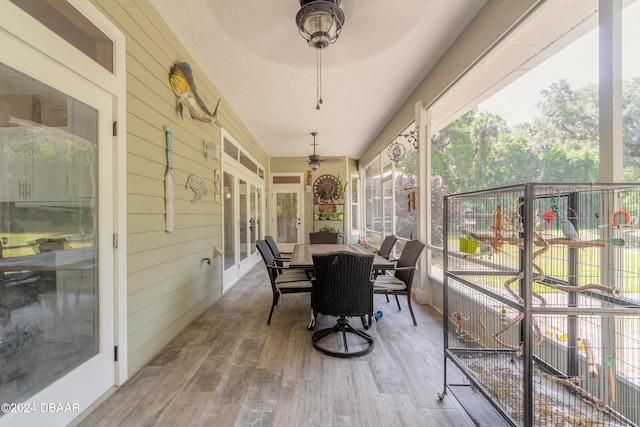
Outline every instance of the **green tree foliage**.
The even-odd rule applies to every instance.
[[[572,88],[566,80],[559,80],[542,91],[540,100],[537,106],[541,113],[530,122],[509,126],[501,116],[488,112],[481,112],[474,108],[442,130],[432,141],[432,174],[442,176],[448,192],[453,193],[530,182],[596,182],[599,178],[599,140],[598,91],[596,85],[590,85],[577,89]],[[640,182],[640,78],[636,77],[625,81],[623,89],[623,112],[624,181]]]
[[[624,82],[623,89],[623,98],[622,102],[623,106],[623,139],[624,173],[625,179],[631,182],[640,182],[640,77],[637,76]]]

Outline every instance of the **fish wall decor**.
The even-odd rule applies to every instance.
[[[217,117],[217,112],[220,101],[219,99],[212,114],[198,95],[190,65],[185,62],[178,62],[171,67],[169,78],[170,83],[177,100],[177,108],[183,118],[183,107],[188,109],[192,119],[208,123],[213,123],[218,124]]]

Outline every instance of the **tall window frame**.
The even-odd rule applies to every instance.
[[[362,239],[366,245],[377,250],[385,236],[393,234],[400,239],[395,250],[401,250],[405,241],[419,238],[417,199],[419,187],[418,180],[419,153],[417,147],[417,142],[414,144],[404,137],[410,132],[415,132],[415,121],[402,130],[390,145],[395,143],[402,144],[405,149],[405,156],[396,162],[388,157],[386,148],[361,170],[365,187],[365,199],[362,206],[364,221],[362,233]]]

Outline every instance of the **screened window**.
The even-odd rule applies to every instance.
[[[360,229],[360,190],[359,185],[360,181],[358,175],[353,175],[351,178],[351,230],[352,234],[358,233]]]
[[[405,146],[405,156],[397,161],[391,161],[386,149],[372,161],[365,169],[365,200],[363,204],[365,221],[364,240],[371,248],[378,248],[385,236],[393,234],[404,240],[418,239],[418,173],[418,150],[400,135],[397,141]],[[409,128],[414,130],[414,123]],[[408,134],[408,128],[403,132]]]

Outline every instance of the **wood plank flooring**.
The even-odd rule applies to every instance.
[[[268,278],[264,265],[260,264],[168,345],[150,362],[82,421],[81,426],[315,426],[471,426],[476,425],[452,395],[441,401],[437,396],[443,387],[443,368],[441,316],[429,307],[413,303],[418,325],[413,327],[405,299],[401,298],[402,311],[398,311],[394,299],[389,304],[381,294],[375,297],[375,309],[384,311],[384,315],[369,331],[376,340],[374,350],[367,356],[351,359],[332,358],[314,350],[311,343],[311,332],[306,329],[310,307],[310,294],[284,294],[273,314],[271,325],[266,324],[272,297]],[[320,316],[316,329],[333,325],[334,318]],[[353,319],[354,326],[361,327],[360,319]]]

